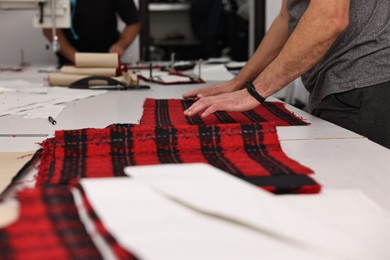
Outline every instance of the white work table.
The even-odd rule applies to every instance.
[[[308,126],[277,127],[278,133],[283,150],[289,157],[312,169],[316,173],[312,176],[326,189],[352,190],[357,189],[361,191],[370,199],[385,209],[390,210],[390,150],[378,145],[359,135],[311,115],[289,105],[285,105],[288,109],[309,122]],[[206,84],[163,86],[149,83],[151,90],[117,91],[111,91],[96,97],[67,103],[65,108],[56,119],[57,125],[52,125],[45,119],[24,119],[19,116],[6,116],[0,117],[0,152],[16,152],[33,151],[39,148],[38,142],[45,140],[47,135],[53,135],[55,130],[90,128],[102,128],[115,123],[133,123],[137,124],[142,114],[142,106],[145,98],[181,98],[182,94],[192,89],[207,86]],[[4,77],[0,73],[0,80],[6,80],[20,78],[36,82],[40,77],[41,81],[45,76],[41,74],[34,73],[30,71],[25,74],[17,74],[7,73]]]
[[[56,118],[57,124],[53,125],[46,119],[24,119],[20,116],[9,115],[0,117],[0,152],[19,151],[31,151],[38,147],[36,143],[45,139],[47,135],[52,135],[57,130],[63,130],[87,128],[103,128],[111,124],[120,123],[131,123],[138,124],[143,112],[142,104],[146,98],[166,99],[171,98],[182,98],[182,94],[196,88],[205,87],[211,84],[169,85],[160,85],[152,83],[145,83],[152,87],[148,90],[112,91],[98,96],[66,103],[66,107]],[[277,127],[279,137],[283,145],[291,145],[295,143],[305,144],[301,141],[321,141],[339,143],[344,139],[358,141],[356,144],[363,143],[381,151],[389,156],[388,150],[368,141],[362,136],[311,115],[286,103],[287,109],[307,121],[311,125],[301,126]],[[39,67],[30,67],[22,72],[6,72],[0,74],[0,80],[22,79],[37,83],[40,79],[45,85],[46,73],[38,73]],[[358,154],[355,148],[339,154],[339,160],[343,161],[343,156]],[[303,148],[290,155],[294,158],[299,158],[307,151]],[[341,150],[336,148],[330,155],[335,155]],[[363,163],[364,158],[357,159],[355,164]],[[326,152],[321,157],[326,158]],[[310,167],[310,161],[305,163]],[[279,101],[271,97],[270,100]],[[317,142],[321,144],[325,142]]]
[[[67,103],[66,107],[56,119],[57,125],[52,125],[45,119],[24,119],[19,116],[6,116],[0,117],[0,134],[18,135],[29,134],[36,135],[49,134],[53,134],[55,130],[89,128],[102,128],[114,123],[132,123],[137,124],[142,115],[142,106],[145,98],[154,98],[158,99],[171,98],[181,98],[182,94],[196,88],[209,86],[212,82],[208,84],[174,85],[167,86],[154,84],[150,84],[151,90],[111,91],[99,96]],[[308,126],[278,127],[278,133],[281,140],[331,139],[338,138],[362,138],[361,136],[313,116],[303,111],[287,105],[287,108],[312,124]]]

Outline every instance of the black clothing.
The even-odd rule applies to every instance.
[[[223,38],[225,33],[224,28],[224,9],[222,0],[192,0],[190,10],[190,21],[193,32],[196,38],[200,41],[201,49],[202,59],[208,59],[212,57],[220,57],[223,43]]]
[[[313,114],[319,117],[362,135],[377,143],[382,145],[390,149],[390,121],[387,119],[390,118],[390,103],[388,99],[390,95],[390,82],[388,82],[368,87],[355,89],[345,92],[328,95],[313,112]]]
[[[139,20],[138,11],[133,1],[134,0],[76,0],[75,8],[72,12],[72,25],[74,33],[69,29],[63,29],[64,33],[69,42],[80,52],[108,52],[109,48],[119,39],[120,34],[117,28],[117,14],[126,25],[130,25],[138,22]],[[60,64],[67,60],[60,56]]]

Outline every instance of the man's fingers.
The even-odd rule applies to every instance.
[[[203,93],[207,90],[203,88],[204,89],[197,89],[193,91],[186,93],[182,94],[183,98],[195,98],[195,97],[199,98],[203,96]]]
[[[197,96],[197,92],[199,91],[194,91],[186,93],[185,93],[181,96],[184,98],[192,98]]]
[[[186,110],[184,112],[185,115],[188,116],[192,116],[199,112],[200,111],[198,103],[198,101],[196,102]]]
[[[199,89],[183,94],[183,98],[191,98],[195,97],[199,98],[207,96],[213,96],[222,93],[220,88],[214,86],[214,87],[203,88]]]
[[[204,117],[206,117],[218,111],[217,107],[213,105],[210,106],[203,112],[201,116]]]
[[[188,109],[184,111],[184,114],[187,116],[192,116],[196,114],[210,106],[211,102],[207,99],[204,98],[200,99],[191,105]]]

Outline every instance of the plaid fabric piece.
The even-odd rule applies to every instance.
[[[102,256],[91,239],[79,217],[72,194],[68,188],[57,186],[40,189],[32,189],[26,190],[19,194],[19,199],[21,211],[18,221],[0,230],[0,254],[2,259],[102,259]],[[127,253],[126,257],[120,259],[135,259],[131,254]],[[109,242],[114,247],[119,247],[115,240]]]
[[[36,185],[62,184],[77,183],[80,178],[125,176],[122,168],[131,165],[148,165],[172,163],[187,163],[202,162],[207,163],[238,177],[275,193],[314,193],[319,192],[321,186],[308,176],[312,171],[286,156],[281,149],[275,126],[268,123],[262,124],[231,124],[191,126],[190,125],[170,126],[115,125],[102,129],[87,129],[64,131],[57,131],[54,138],[47,140],[43,145],[43,152]]]
[[[191,117],[184,116],[183,112],[193,104],[194,100],[166,99],[146,99],[143,106],[144,110],[143,115],[140,121],[140,124],[145,125],[156,125],[160,126],[173,125],[179,125],[183,124],[190,125],[211,125],[216,124],[239,123],[243,124],[254,123],[272,122],[277,126],[307,125],[309,124],[286,109],[283,103],[279,102],[266,102],[256,107],[255,109],[244,112],[217,112],[203,119],[199,114]]]

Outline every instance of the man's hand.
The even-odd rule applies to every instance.
[[[216,84],[206,88],[197,89],[193,91],[183,94],[183,98],[199,98],[203,97],[219,95],[220,94],[232,92],[237,90],[243,87],[238,86],[237,88],[237,84],[233,81],[235,80],[229,80],[231,81]]]
[[[202,117],[206,117],[213,113],[217,111],[237,111],[237,112],[250,110],[259,105],[258,101],[251,96],[246,89],[242,89],[234,92],[229,93],[225,93],[213,96],[206,96],[202,97],[198,100],[190,107],[183,113],[187,116],[191,116],[195,115],[204,110],[201,115]]]
[[[125,50],[120,44],[116,43],[112,45],[109,50],[110,53],[117,53],[121,58],[125,52]]]
[[[108,51],[111,53],[117,53],[120,57],[124,55],[125,52],[128,47],[134,40],[140,31],[141,26],[139,22],[137,23],[131,24],[126,26],[123,31],[118,41],[112,45]]]

